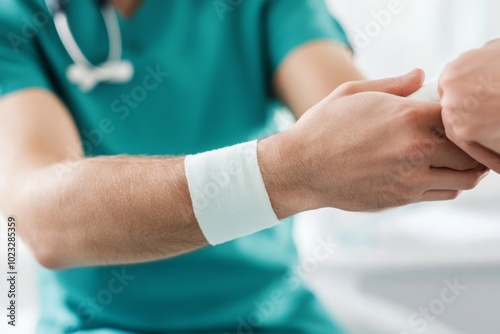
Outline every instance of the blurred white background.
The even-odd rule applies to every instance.
[[[455,202],[422,204],[377,214],[357,214],[331,210],[322,210],[301,215],[296,229],[297,241],[306,264],[317,245],[316,237],[331,238],[340,245],[328,260],[322,262],[318,268],[312,266],[308,280],[325,304],[340,322],[354,334],[412,334],[417,333],[440,334],[499,334],[500,328],[500,176],[491,174],[476,190],[464,194]],[[500,2],[493,0],[439,0],[399,1],[401,10],[367,42],[358,34],[375,20],[372,11],[386,10],[392,0],[328,0],[331,8],[345,26],[356,49],[356,61],[368,78],[376,78],[405,73],[416,67],[424,68],[429,78],[437,77],[445,63],[465,50],[480,46],[486,41],[500,35]],[[0,333],[32,333],[38,316],[33,261],[25,247],[21,245],[19,258],[19,321],[20,327],[13,331],[0,326]],[[456,279],[468,288],[450,304],[439,303],[446,280],[452,282]],[[430,310],[425,319],[419,313],[423,307]],[[5,291],[5,281],[0,282],[0,291]],[[1,239],[5,243],[5,234],[2,228]],[[0,256],[5,259],[5,246]]]
[[[296,236],[310,284],[339,321],[354,334],[411,334],[415,333],[442,334],[500,334],[500,176],[492,173],[478,188],[463,195],[454,202],[421,204],[376,214],[359,214],[327,209],[300,215],[296,230]],[[356,52],[356,62],[368,78],[378,78],[403,74],[417,67],[424,69],[428,79],[437,78],[445,64],[466,50],[478,47],[491,39],[500,37],[500,0],[421,0],[417,1],[365,0],[328,0],[329,6],[345,27]],[[318,237],[325,239],[329,237],[339,246],[329,259],[320,262],[318,269],[314,265],[314,251]],[[445,281],[455,282],[467,287],[452,303],[443,302],[442,292],[447,288]],[[375,14],[399,4],[397,13],[389,17]]]

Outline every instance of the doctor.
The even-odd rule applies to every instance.
[[[264,0],[78,1],[2,0],[0,7],[0,210],[17,216],[20,235],[40,263],[41,319],[38,333],[269,333],[338,333],[342,332],[290,268],[298,261],[292,239],[291,223],[284,219],[302,211],[323,207],[366,212],[418,202],[452,199],[478,183],[486,170],[436,130],[443,128],[439,104],[405,99],[423,84],[423,72],[416,71],[401,77],[375,81],[358,81],[362,77],[345,56],[346,37],[319,0]],[[300,121],[288,131],[255,142],[277,100],[289,107]],[[320,242],[322,256],[331,252],[328,238]]]
[[[442,98],[443,112],[443,118],[448,137],[453,140],[456,144],[484,164],[500,173],[500,39],[491,41],[482,47],[465,53],[449,64],[442,73],[439,84],[439,91]]]

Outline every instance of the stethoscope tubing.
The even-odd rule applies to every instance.
[[[88,91],[94,88],[97,83],[104,81],[114,83],[123,83],[131,80],[134,71],[132,63],[122,59],[122,38],[117,14],[113,6],[107,0],[99,0],[98,3],[107,31],[109,42],[108,58],[105,62],[99,65],[93,65],[84,54],[78,45],[70,29],[66,13],[65,5],[68,0],[45,0],[46,4],[53,19],[57,33],[66,51],[74,64],[70,65],[67,71],[68,79],[72,82],[79,85],[82,91]]]

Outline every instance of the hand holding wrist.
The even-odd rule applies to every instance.
[[[333,207],[349,211],[372,211],[424,201],[453,199],[463,190],[471,189],[477,184],[485,171],[484,167],[442,136],[441,107],[439,103],[418,101],[404,98],[418,89],[421,85],[423,77],[421,72],[414,72],[406,76],[376,81],[354,82],[343,85],[322,101],[305,113],[295,125],[287,131],[260,141],[258,147],[260,169],[275,213],[281,218],[304,211],[324,207]]]

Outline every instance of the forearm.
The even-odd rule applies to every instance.
[[[310,108],[323,99],[340,85],[346,82],[362,80],[363,76],[352,63],[350,51],[344,46],[335,42],[319,40],[308,43],[298,48],[289,55],[283,62],[274,77],[273,85],[277,94],[286,104],[298,119]]]
[[[20,232],[41,263],[49,267],[56,268],[81,265],[132,263],[169,258],[207,245],[194,215],[184,170],[184,158],[137,157],[117,156],[84,159],[71,163],[71,170],[61,174],[57,172],[69,167],[62,165],[52,165],[30,174],[23,183],[8,213],[17,214],[22,223]]]
[[[242,211],[242,219],[233,218],[239,215],[235,207],[209,206],[221,212],[201,209],[196,201],[193,209],[189,189],[209,186],[214,181],[210,177],[216,165],[210,166],[210,152],[206,153],[208,165],[204,167],[194,163],[186,163],[184,158],[126,156],[85,158],[78,132],[69,112],[55,95],[42,90],[25,90],[0,99],[0,144],[0,210],[5,214],[15,214],[21,222],[19,234],[28,245],[39,262],[47,267],[54,268],[88,265],[134,263],[169,258],[207,245],[220,225],[216,216],[220,214],[225,223],[236,229],[237,233],[226,235],[229,239],[239,237],[239,233],[246,229],[248,233],[257,232],[269,216],[253,225],[251,216]],[[258,166],[257,157],[243,169],[241,165],[249,162],[249,152],[229,149],[235,155],[232,161],[239,166],[221,164],[223,169],[229,167],[229,172],[254,171]],[[229,188],[225,188],[226,193],[237,194],[241,192],[236,187],[241,183],[231,183]],[[209,180],[190,179],[188,187],[187,175],[197,175],[209,175]],[[264,213],[259,206],[266,199],[256,196],[263,200],[251,209]],[[229,220],[226,214],[232,208],[234,213]],[[215,220],[207,220],[207,214],[212,214]],[[254,195],[263,193],[254,187]],[[214,162],[221,157],[216,154]],[[219,238],[212,238],[214,244]],[[247,183],[251,185],[253,181],[249,179]],[[269,219],[270,224],[277,221]]]

